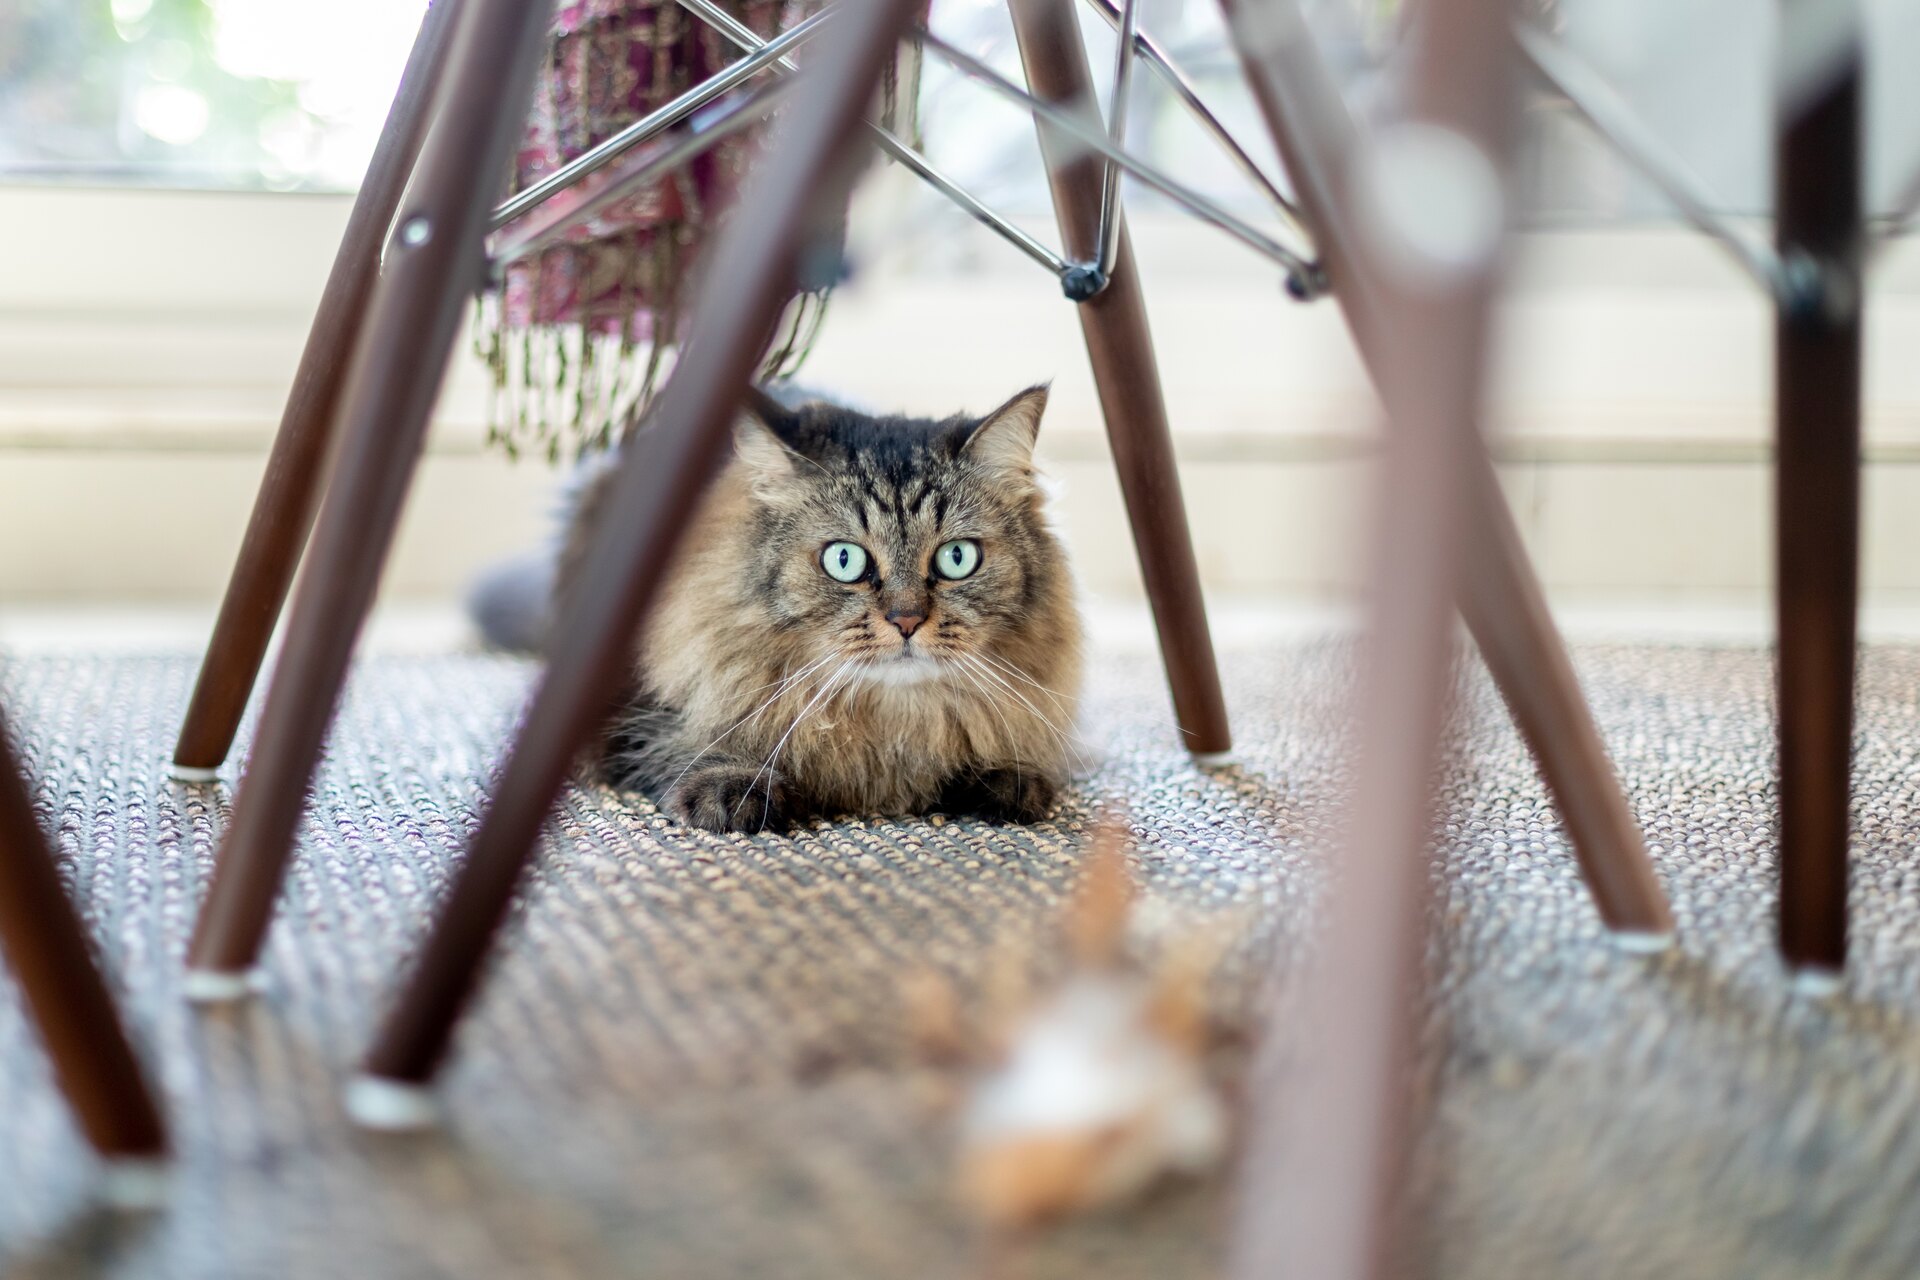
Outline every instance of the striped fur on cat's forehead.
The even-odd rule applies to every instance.
[[[909,491],[924,502],[935,474],[945,467],[962,465],[1029,473],[1032,447],[1049,395],[1044,383],[1023,390],[980,418],[957,414],[939,420],[896,415],[869,415],[819,400],[788,407],[755,390],[750,391],[739,443],[744,455],[771,471],[785,470],[781,459],[798,457],[824,475],[842,477],[861,486],[869,499]]]
[[[776,504],[822,500],[857,521],[859,534],[916,539],[948,526],[954,520],[988,518],[1030,505],[1033,499],[1032,449],[1048,390],[1038,385],[1021,392],[993,411],[980,417],[957,415],[937,420],[894,415],[869,416],[823,402],[787,408],[755,394],[738,438],[742,458],[761,479],[760,494]]]

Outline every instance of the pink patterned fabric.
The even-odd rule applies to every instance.
[[[603,447],[637,427],[683,326],[682,294],[704,242],[732,197],[765,129],[731,138],[649,189],[635,191],[542,252],[509,264],[498,287],[484,296],[476,314],[475,346],[494,377],[488,436],[514,458],[537,453],[556,463],[569,446],[577,453]],[[560,0],[514,175],[522,190],[739,58],[734,46],[673,0]],[[792,375],[817,335],[833,280],[832,264],[822,261],[813,279],[803,275],[773,334],[757,376],[768,380]],[[716,0],[737,20],[768,40],[819,7],[823,0]],[[883,77],[879,101],[885,123],[912,135],[918,60],[910,45]],[[550,217],[564,218],[563,201],[581,201],[584,183],[544,208]]]
[[[671,342],[676,291],[716,210],[727,200],[755,145],[751,134],[729,140],[656,186],[636,193],[569,233],[568,242],[510,267],[505,278],[502,320],[510,327],[582,324],[587,330],[637,343]],[[517,187],[532,183],[700,81],[739,56],[729,43],[672,0],[563,0],[555,15],[547,58],[516,164]],[[785,0],[730,0],[729,12],[768,38],[799,12]]]

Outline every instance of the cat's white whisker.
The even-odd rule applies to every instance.
[[[1018,748],[1019,737],[1000,705],[1000,701],[992,695],[992,690],[962,664],[956,664],[955,669],[979,691],[983,700],[998,717],[1007,735],[1007,741],[1013,752],[1016,772],[1022,771],[1023,763],[1020,758]]]
[[[753,776],[748,785],[747,792],[749,796],[763,774],[771,777],[779,756],[785,745],[816,706],[840,685],[855,666],[851,660],[843,660],[812,698],[795,717],[793,722],[779,740],[765,763]],[[765,825],[765,815],[763,810],[762,831]]]
[[[758,689],[763,689],[777,685],[776,691],[764,701],[732,724],[717,737],[696,752],[679,774],[659,793],[664,796],[672,791],[704,756],[739,729],[763,713],[808,675],[831,662],[836,655],[831,652],[805,667]]]
[[[1074,704],[1013,665],[988,653],[982,652],[974,656],[985,660],[1009,675],[1013,675],[1051,699],[1057,705],[1070,712],[1074,710]],[[1145,715],[1143,719],[1158,726],[1172,729],[1184,738],[1184,731],[1175,719],[1159,715]]]
[[[776,679],[743,691],[743,697],[779,686],[787,686],[799,676],[817,668],[832,660],[833,654],[829,653],[797,672],[789,673]]]
[[[977,670],[1019,701],[1040,723],[1053,733],[1063,746],[1071,746],[1070,736],[1028,699],[992,669],[979,660],[978,655],[960,655]]]
[[[1037,681],[1013,664],[990,653],[982,651],[971,655],[1006,674],[1017,678],[1027,685],[1046,696],[1063,710],[1073,711],[1073,704],[1058,693]]]

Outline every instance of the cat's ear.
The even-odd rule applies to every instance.
[[[757,484],[775,484],[791,477],[797,468],[799,456],[785,441],[792,433],[797,420],[794,414],[757,387],[749,385],[735,429],[735,451]]]
[[[799,419],[797,414],[756,385],[749,383],[746,389],[743,404],[745,411],[779,436],[785,437],[791,434]]]
[[[1022,391],[985,417],[969,436],[961,448],[961,455],[987,467],[1023,472],[1031,471],[1033,451],[1039,427],[1049,396],[1049,385],[1041,384]]]

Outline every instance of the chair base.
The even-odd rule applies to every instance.
[[[1676,944],[1676,936],[1671,932],[1651,932],[1639,930],[1612,930],[1610,935],[1614,943],[1620,950],[1635,954],[1656,954],[1664,952]]]
[[[441,1114],[436,1094],[425,1085],[364,1073],[354,1077],[343,1092],[343,1105],[351,1121],[361,1128],[379,1132],[419,1132],[437,1127]]]
[[[1208,770],[1228,768],[1240,763],[1238,755],[1231,751],[1191,753],[1191,758],[1196,767]]]
[[[105,1159],[99,1187],[101,1199],[113,1209],[129,1212],[146,1212],[162,1208],[170,1198],[172,1177],[170,1161],[154,1156],[116,1156]]]
[[[189,968],[183,982],[183,994],[188,1001],[197,1004],[214,1004],[231,1003],[250,998],[261,990],[264,984],[261,974],[255,969],[235,971]]]
[[[214,783],[219,780],[218,767],[192,766],[170,761],[167,767],[168,776],[178,782],[191,785]]]

